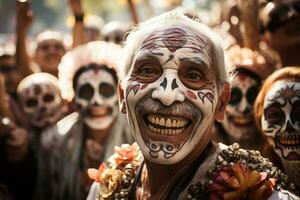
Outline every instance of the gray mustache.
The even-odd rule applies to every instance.
[[[136,109],[137,113],[150,113],[164,115],[178,117],[185,117],[191,119],[200,115],[199,109],[195,105],[188,101],[182,102],[176,102],[168,106],[163,105],[159,100],[153,99],[149,97],[142,99],[137,105]]]

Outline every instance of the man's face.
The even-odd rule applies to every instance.
[[[267,37],[269,38],[270,44],[272,48],[277,49],[281,47],[287,47],[300,44],[300,0],[282,0],[275,3],[269,2],[265,9],[267,13],[267,19],[265,23],[265,26],[267,30]]]
[[[49,40],[45,40],[39,43],[35,54],[35,60],[39,65],[40,66],[42,71],[45,72],[52,73],[50,74],[56,75],[58,69],[57,69],[59,62],[60,64],[61,58],[65,53],[65,49],[61,41],[50,39]]]
[[[146,159],[159,164],[172,164],[177,163],[189,155],[199,145],[201,141],[207,141],[207,133],[210,129],[214,118],[214,114],[218,99],[217,87],[214,70],[212,64],[210,51],[211,47],[206,37],[202,35],[197,35],[189,29],[185,28],[173,27],[155,31],[147,37],[141,45],[136,55],[132,69],[123,83],[124,93],[128,119],[136,140],[140,147]]]
[[[118,99],[116,89],[117,85],[111,73],[103,69],[91,69],[82,73],[78,78],[77,83],[75,101],[78,106],[83,118],[86,125],[91,128],[97,130],[102,130],[108,128],[112,123],[116,116],[118,112]]]
[[[263,109],[264,109],[263,114],[261,121],[263,131],[268,138],[270,138],[271,144],[278,155],[285,160],[290,161],[300,160],[300,148],[299,150],[300,141],[300,82],[284,80],[275,83],[267,93],[264,100]]]
[[[253,78],[245,73],[238,73],[234,78],[232,82],[231,97],[228,105],[225,111],[225,117],[223,122],[223,126],[226,132],[233,138],[238,141],[241,140],[247,140],[257,133],[257,130],[255,126],[253,112],[253,104],[258,93],[259,89],[259,81]]]

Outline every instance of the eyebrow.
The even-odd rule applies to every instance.
[[[208,70],[210,69],[210,68],[207,62],[206,62],[202,59],[198,57],[182,57],[184,58],[179,58],[179,61],[182,62],[189,62],[193,63],[198,66],[200,66]]]
[[[158,60],[157,56],[163,56],[164,54],[160,52],[156,52],[148,51],[143,53],[137,57],[135,63],[142,62],[140,61],[147,60],[154,60],[158,62],[159,63],[160,63],[159,58]]]

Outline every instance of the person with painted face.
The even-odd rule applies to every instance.
[[[300,186],[299,182],[300,178],[300,152],[299,148],[300,146],[299,142],[300,134],[300,120],[299,116],[300,104],[300,68],[296,67],[287,67],[276,71],[266,79],[259,93],[254,105],[256,121],[258,126],[263,134],[267,137],[268,145],[272,148],[269,148],[269,155],[273,151],[280,157],[284,170],[297,185],[300,191]]]
[[[89,188],[92,182],[88,177],[86,170],[90,167],[97,167],[102,160],[107,158],[113,151],[115,146],[123,143],[132,142],[131,136],[127,131],[125,117],[120,115],[118,111],[118,99],[117,88],[118,78],[117,73],[119,65],[117,61],[122,55],[122,49],[118,45],[102,42],[92,42],[77,47],[66,54],[63,58],[59,66],[59,77],[62,90],[62,96],[69,101],[74,101],[79,111],[70,114],[43,133],[42,143],[43,151],[41,155],[42,165],[40,169],[40,199],[85,199]],[[45,193],[49,194],[46,198]]]
[[[275,50],[280,56],[283,66],[300,66],[300,59],[299,55],[300,47],[300,0],[273,0],[268,2],[267,2],[260,12],[260,16],[264,30],[263,36],[265,41],[269,47]]]
[[[134,31],[129,34],[125,43],[126,56],[119,86],[120,95],[121,111],[127,114],[129,125],[137,142],[131,145],[125,144],[115,149],[115,153],[97,169],[88,169],[88,175],[95,180],[87,200],[104,199],[205,199],[213,198],[222,199],[230,197],[234,199],[265,199],[272,197],[279,200],[282,196],[293,196],[289,193],[284,194],[279,190],[275,190],[275,184],[281,185],[285,181],[279,177],[286,177],[269,162],[258,154],[259,152],[241,149],[237,144],[228,146],[211,142],[212,127],[215,120],[222,121],[225,108],[229,99],[229,85],[224,65],[223,51],[220,41],[213,31],[205,25],[191,19],[178,12],[172,11],[153,18],[139,25]],[[286,190],[295,187],[286,180]],[[273,175],[267,172],[271,168],[275,170]],[[274,183],[275,173],[279,176]],[[255,178],[250,180],[248,175]]]
[[[262,80],[270,74],[276,69],[277,65],[276,59],[272,58],[266,51],[256,51],[246,48],[241,48],[237,45],[230,48],[226,53],[228,60],[227,67],[230,68],[232,74],[231,91],[231,97],[225,111],[225,116],[223,122],[215,124],[214,139],[217,142],[221,142],[227,145],[233,144],[235,142],[239,143],[242,148],[260,150],[262,150],[264,143],[264,139],[258,130],[255,124],[254,118],[253,105],[260,88]]]
[[[61,96],[60,89],[58,83],[58,79],[54,76],[50,74],[46,73],[35,73],[28,76],[21,81],[19,85],[17,90],[18,96],[19,101],[23,111],[30,122],[31,128],[36,134],[34,137],[36,137],[36,142],[39,143],[39,137],[41,132],[46,128],[54,124],[61,119],[66,115],[67,111],[66,105]]]

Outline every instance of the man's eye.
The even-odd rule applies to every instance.
[[[145,76],[150,75],[156,74],[155,73],[155,69],[154,71],[153,67],[149,66],[144,66],[139,69],[139,74],[143,75],[147,75]]]
[[[196,71],[192,71],[188,73],[185,75],[185,79],[186,78],[192,81],[199,81],[203,80],[203,74],[200,72]]]

